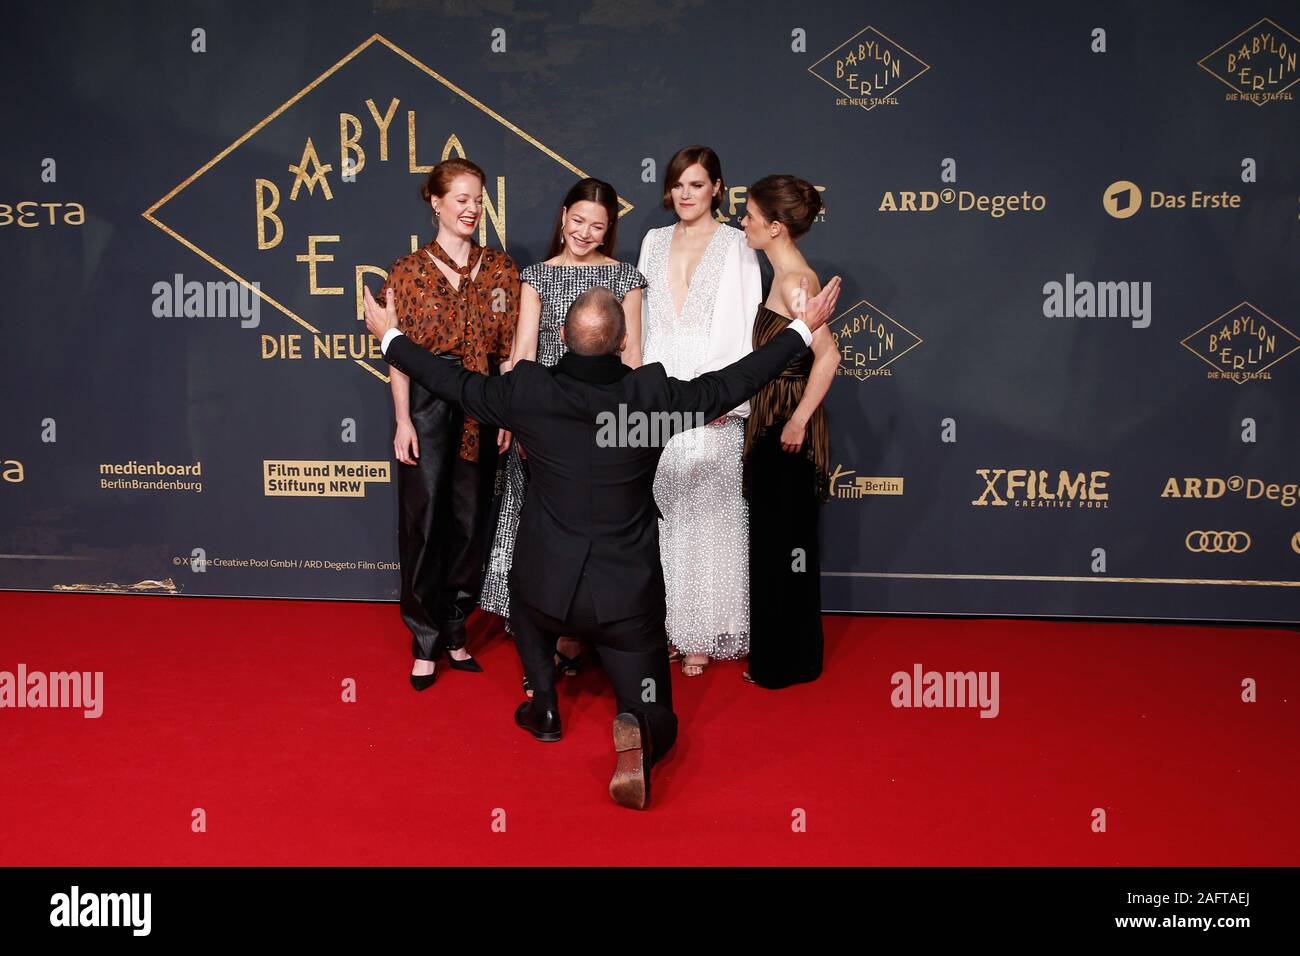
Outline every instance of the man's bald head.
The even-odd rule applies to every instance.
[[[626,330],[625,317],[621,303],[609,289],[596,286],[577,296],[567,312],[564,324],[564,336],[567,347],[580,355],[593,356],[618,354],[623,348]]]

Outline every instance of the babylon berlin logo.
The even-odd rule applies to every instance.
[[[1249,302],[1242,302],[1187,337],[1180,343],[1210,367],[1206,377],[1212,380],[1227,380],[1239,384],[1251,381],[1271,380],[1273,368],[1300,348],[1300,338]]]
[[[1277,101],[1290,101],[1293,97],[1289,90],[1300,78],[1297,68],[1297,56],[1300,51],[1300,39],[1268,18],[1263,18],[1199,61],[1200,66],[1227,86],[1229,91],[1224,100],[1250,102],[1258,106]]]
[[[809,67],[809,72],[843,95],[836,99],[837,106],[856,106],[869,111],[880,105],[897,106],[896,93],[929,69],[929,65],[872,26],[867,26]]]
[[[418,185],[436,162],[454,156],[475,159],[488,173],[477,242],[507,248],[507,175],[492,175],[506,166],[507,151],[511,186],[522,180],[524,191],[555,195],[586,173],[377,33],[369,38],[143,213],[144,217],[219,270],[252,290],[303,330],[259,336],[262,360],[333,359],[353,363],[387,382],[378,343],[364,331],[362,297],[366,283],[377,289],[386,276],[385,265],[424,242],[416,232],[431,232],[429,207],[419,212]],[[533,148],[516,150],[501,141],[507,131]],[[473,148],[478,142],[491,145],[484,155]],[[213,215],[213,210],[236,209],[235,215]],[[620,216],[632,207],[620,198]],[[292,121],[275,122],[292,110]],[[257,145],[241,151],[255,137]]]
[[[924,340],[883,311],[865,300],[861,300],[828,324],[840,356],[840,362],[835,375],[851,376],[860,380],[881,376],[888,377],[893,375],[892,364]]]

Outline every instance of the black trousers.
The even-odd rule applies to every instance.
[[[485,522],[496,464],[495,428],[482,425],[479,462],[467,462],[458,456],[464,420],[462,410],[438,398],[414,380],[410,381],[410,413],[420,446],[416,465],[398,464],[399,550],[401,569],[400,611],[413,636],[412,653],[416,659],[436,660],[444,650],[459,649],[465,645],[465,622],[477,600],[486,545]]]
[[[511,619],[516,631],[515,644],[537,702],[555,704],[555,669],[553,654],[559,636],[575,637],[593,643],[616,694],[619,711],[639,713],[648,723],[652,740],[650,762],[658,761],[671,749],[677,737],[678,721],[672,706],[671,669],[668,661],[664,611],[601,624],[597,621],[589,584],[585,572],[578,586],[567,619],[560,620],[516,599],[512,588]]]

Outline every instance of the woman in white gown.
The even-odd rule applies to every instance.
[[[660,541],[667,597],[667,632],[671,645],[682,655],[683,674],[697,677],[711,659],[738,659],[749,653],[748,511],[742,492],[742,459],[745,419],[749,412],[748,401],[710,425],[681,433],[667,443],[657,471],[653,495],[661,512]],[[742,231],[719,223],[714,216],[725,191],[719,159],[709,147],[693,146],[680,150],[671,160],[664,181],[664,206],[675,211],[679,222],[646,233],[637,267],[649,283],[643,301],[643,363],[661,362],[670,376],[688,380],[727,365],[752,351],[753,322],[762,297],[759,264]]]

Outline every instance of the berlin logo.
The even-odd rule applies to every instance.
[[[1185,539],[1187,550],[1193,553],[1227,553],[1238,554],[1245,553],[1250,547],[1252,542],[1250,534],[1243,531],[1207,531],[1195,530],[1188,533]]]
[[[1293,98],[1289,90],[1300,78],[1297,69],[1297,52],[1300,48],[1300,39],[1269,19],[1265,18],[1240,33],[1200,60],[1198,65],[1229,87],[1224,100],[1250,102],[1258,106],[1275,101],[1288,101]]]
[[[895,94],[930,68],[926,63],[872,26],[867,26],[809,67],[809,72],[843,95],[836,98],[836,106],[857,106],[869,111],[880,105],[898,106]]]
[[[857,475],[855,470],[846,469],[838,463],[830,476],[830,492],[833,498],[856,500],[871,495],[900,496],[904,494],[904,478],[900,476],[884,477]]]
[[[884,312],[865,300],[862,300],[828,324],[841,358],[836,374],[851,376],[861,380],[879,376],[892,376],[893,371],[889,366],[921,343],[922,339]]]
[[[1300,338],[1249,302],[1243,302],[1182,340],[1181,344],[1210,367],[1207,379],[1227,380],[1242,384],[1248,381],[1271,380],[1274,367],[1300,348]]]

